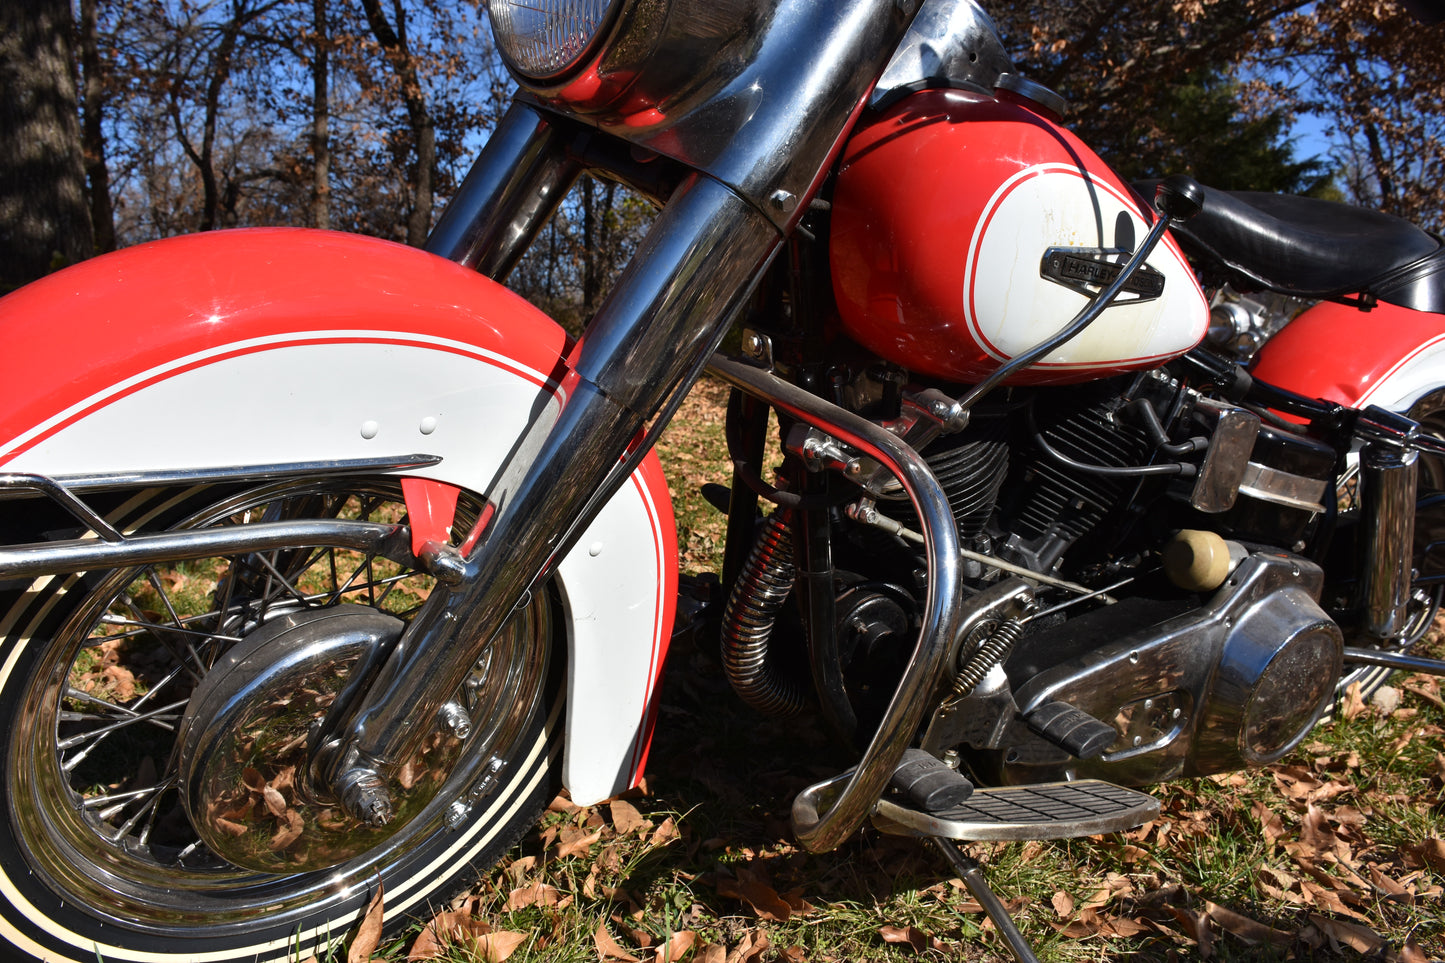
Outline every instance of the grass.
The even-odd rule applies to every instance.
[[[713,963],[936,959],[986,961],[1009,959],[1005,946],[960,881],[924,844],[864,830],[832,854],[808,854],[795,845],[788,827],[788,805],[798,789],[853,762],[811,720],[770,720],[747,710],[728,690],[708,654],[681,643],[670,653],[646,787],[612,803],[580,810],[561,798],[538,827],[435,927],[456,937],[435,958],[452,961],[692,960]],[[1427,960],[1445,954],[1445,704],[1433,679],[1395,679],[1403,699],[1394,713],[1351,703],[1275,767],[1160,786],[1161,816],[1129,834],[1041,843],[970,846],[1042,960]],[[693,495],[703,481],[726,482],[728,469],[722,437],[721,388],[704,383],[664,438],[662,455],[676,499],[683,569],[709,571],[720,555],[724,518]],[[376,951],[379,958],[399,961],[418,948],[419,928]]]

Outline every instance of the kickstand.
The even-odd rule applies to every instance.
[[[951,840],[937,836],[928,837],[958,873],[974,897],[981,905],[1007,943],[1012,954],[1019,963],[1040,963],[1024,938],[1012,920],[1006,907],[985,881],[981,865],[968,856]]]

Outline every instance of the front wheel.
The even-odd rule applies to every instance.
[[[296,765],[306,729],[269,730],[294,706],[325,707],[340,700],[351,665],[341,665],[335,679],[265,694],[279,708],[204,746],[233,755],[236,786],[205,804],[226,807],[199,833],[196,804],[184,798],[197,715],[215,700],[215,676],[238,662],[227,653],[281,650],[256,645],[290,624],[404,624],[432,589],[429,577],[384,559],[344,550],[298,546],[285,550],[46,578],[5,594],[0,624],[0,753],[7,811],[0,825],[0,933],[18,953],[49,960],[299,960],[347,933],[379,885],[384,886],[389,931],[444,901],[520,838],[555,789],[562,712],[551,599],[544,592],[514,618],[451,701],[467,713],[467,731],[438,725],[421,760],[401,778],[436,783],[401,826],[332,849],[324,833],[298,832],[299,813],[344,835],[344,820],[304,787]],[[293,482],[249,491],[151,490],[126,496],[107,513],[114,525],[128,532],[232,525],[277,518],[334,517],[401,522],[406,509],[394,479]],[[465,531],[480,505],[474,498],[459,510],[458,529]]]

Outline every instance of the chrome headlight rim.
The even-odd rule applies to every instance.
[[[487,9],[498,51],[508,69],[520,80],[529,85],[554,86],[568,81],[596,58],[606,45],[627,0],[537,0],[524,4],[511,0],[487,0]],[[524,11],[524,16],[539,14],[546,22],[527,33],[517,31],[506,13],[518,8]],[[545,45],[546,41],[538,36],[547,32],[549,22],[555,33],[562,31],[553,45],[533,54],[525,50],[528,44]],[[559,27],[557,22],[570,14],[588,21],[580,28]],[[602,8],[593,15],[586,8]]]

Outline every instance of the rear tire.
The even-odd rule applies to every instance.
[[[298,960],[345,936],[382,884],[389,933],[451,898],[522,837],[556,790],[562,726],[561,673],[553,636],[555,602],[544,593],[511,623],[458,695],[474,711],[472,745],[444,779],[444,788],[409,823],[362,854],[317,872],[286,874],[241,869],[214,855],[191,828],[172,781],[176,773],[175,732],[192,689],[225,649],[276,613],[343,604],[364,604],[406,620],[430,588],[428,577],[388,562],[338,550],[290,551],[43,578],[24,588],[0,585],[0,759],[6,791],[0,837],[0,935],[17,954],[53,960]],[[249,490],[150,490],[118,497],[106,516],[125,532],[235,524],[264,517],[342,516],[401,521],[404,508],[394,479],[295,482]],[[1,521],[11,528],[27,516],[8,509]],[[470,793],[476,801],[469,812],[450,806]]]

